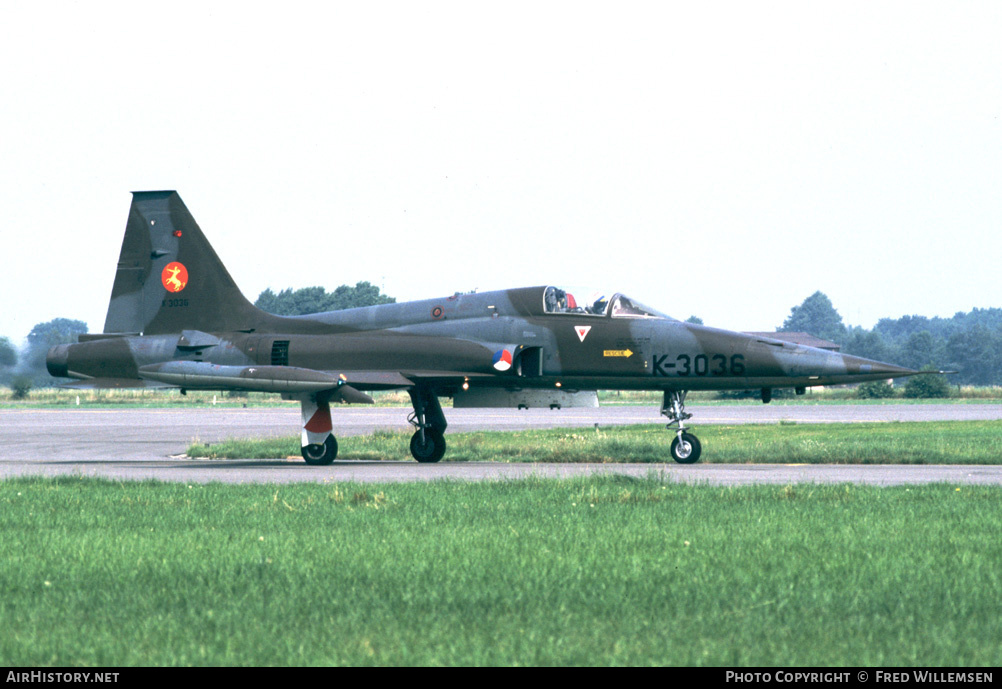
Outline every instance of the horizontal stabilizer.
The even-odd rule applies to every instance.
[[[220,344],[221,340],[217,337],[213,335],[199,331],[191,330],[183,330],[181,335],[177,343],[177,348],[183,351],[200,351]]]

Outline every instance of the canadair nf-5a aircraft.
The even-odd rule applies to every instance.
[[[439,397],[453,397],[455,407],[597,406],[597,389],[663,391],[661,410],[675,436],[670,449],[674,461],[691,464],[700,458],[701,444],[686,428],[685,396],[691,390],[761,389],[763,401],[769,401],[772,389],[851,383],[914,375],[914,370],[819,349],[677,321],[621,293],[576,291],[547,285],[374,306],[296,317],[279,317],[256,308],[242,295],[176,191],[134,192],[103,333],[81,335],[78,343],[55,346],[48,352],[47,365],[52,376],[76,378],[71,387],[178,387],[183,389],[273,392],[302,403],[302,455],[308,464],[329,465],[337,455],[330,403],[372,403],[371,391],[405,389],[413,402],[411,452],[418,462],[437,462],[446,452],[446,420]]]

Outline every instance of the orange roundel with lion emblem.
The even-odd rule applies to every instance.
[[[188,281],[188,272],[184,265],[177,261],[167,264],[162,272],[162,284],[168,291],[176,293],[182,291],[185,287]]]

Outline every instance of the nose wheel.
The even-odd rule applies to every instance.
[[[668,418],[669,422],[665,428],[672,430],[672,425],[677,425],[675,432],[676,436],[670,447],[671,456],[675,462],[683,464],[692,464],[699,460],[701,453],[701,445],[696,436],[686,431],[684,421],[693,416],[683,410],[686,391],[665,391],[660,414]]]
[[[698,439],[693,435],[679,430],[678,434],[671,444],[670,450],[672,457],[677,463],[686,464],[691,464],[697,462],[701,453],[701,445]]]

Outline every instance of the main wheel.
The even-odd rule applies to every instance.
[[[670,451],[673,458],[677,463],[688,464],[697,462],[701,453],[701,445],[696,436],[683,432],[680,439],[677,435],[671,444]]]
[[[329,435],[323,444],[311,444],[302,447],[302,456],[308,465],[329,465],[333,462],[337,455],[338,447],[337,441],[333,435]]]
[[[444,456],[446,449],[446,442],[442,433],[435,429],[429,428],[424,430],[424,442],[422,442],[421,431],[417,431],[412,437],[410,444],[411,455],[420,463],[432,463],[437,462]]]

